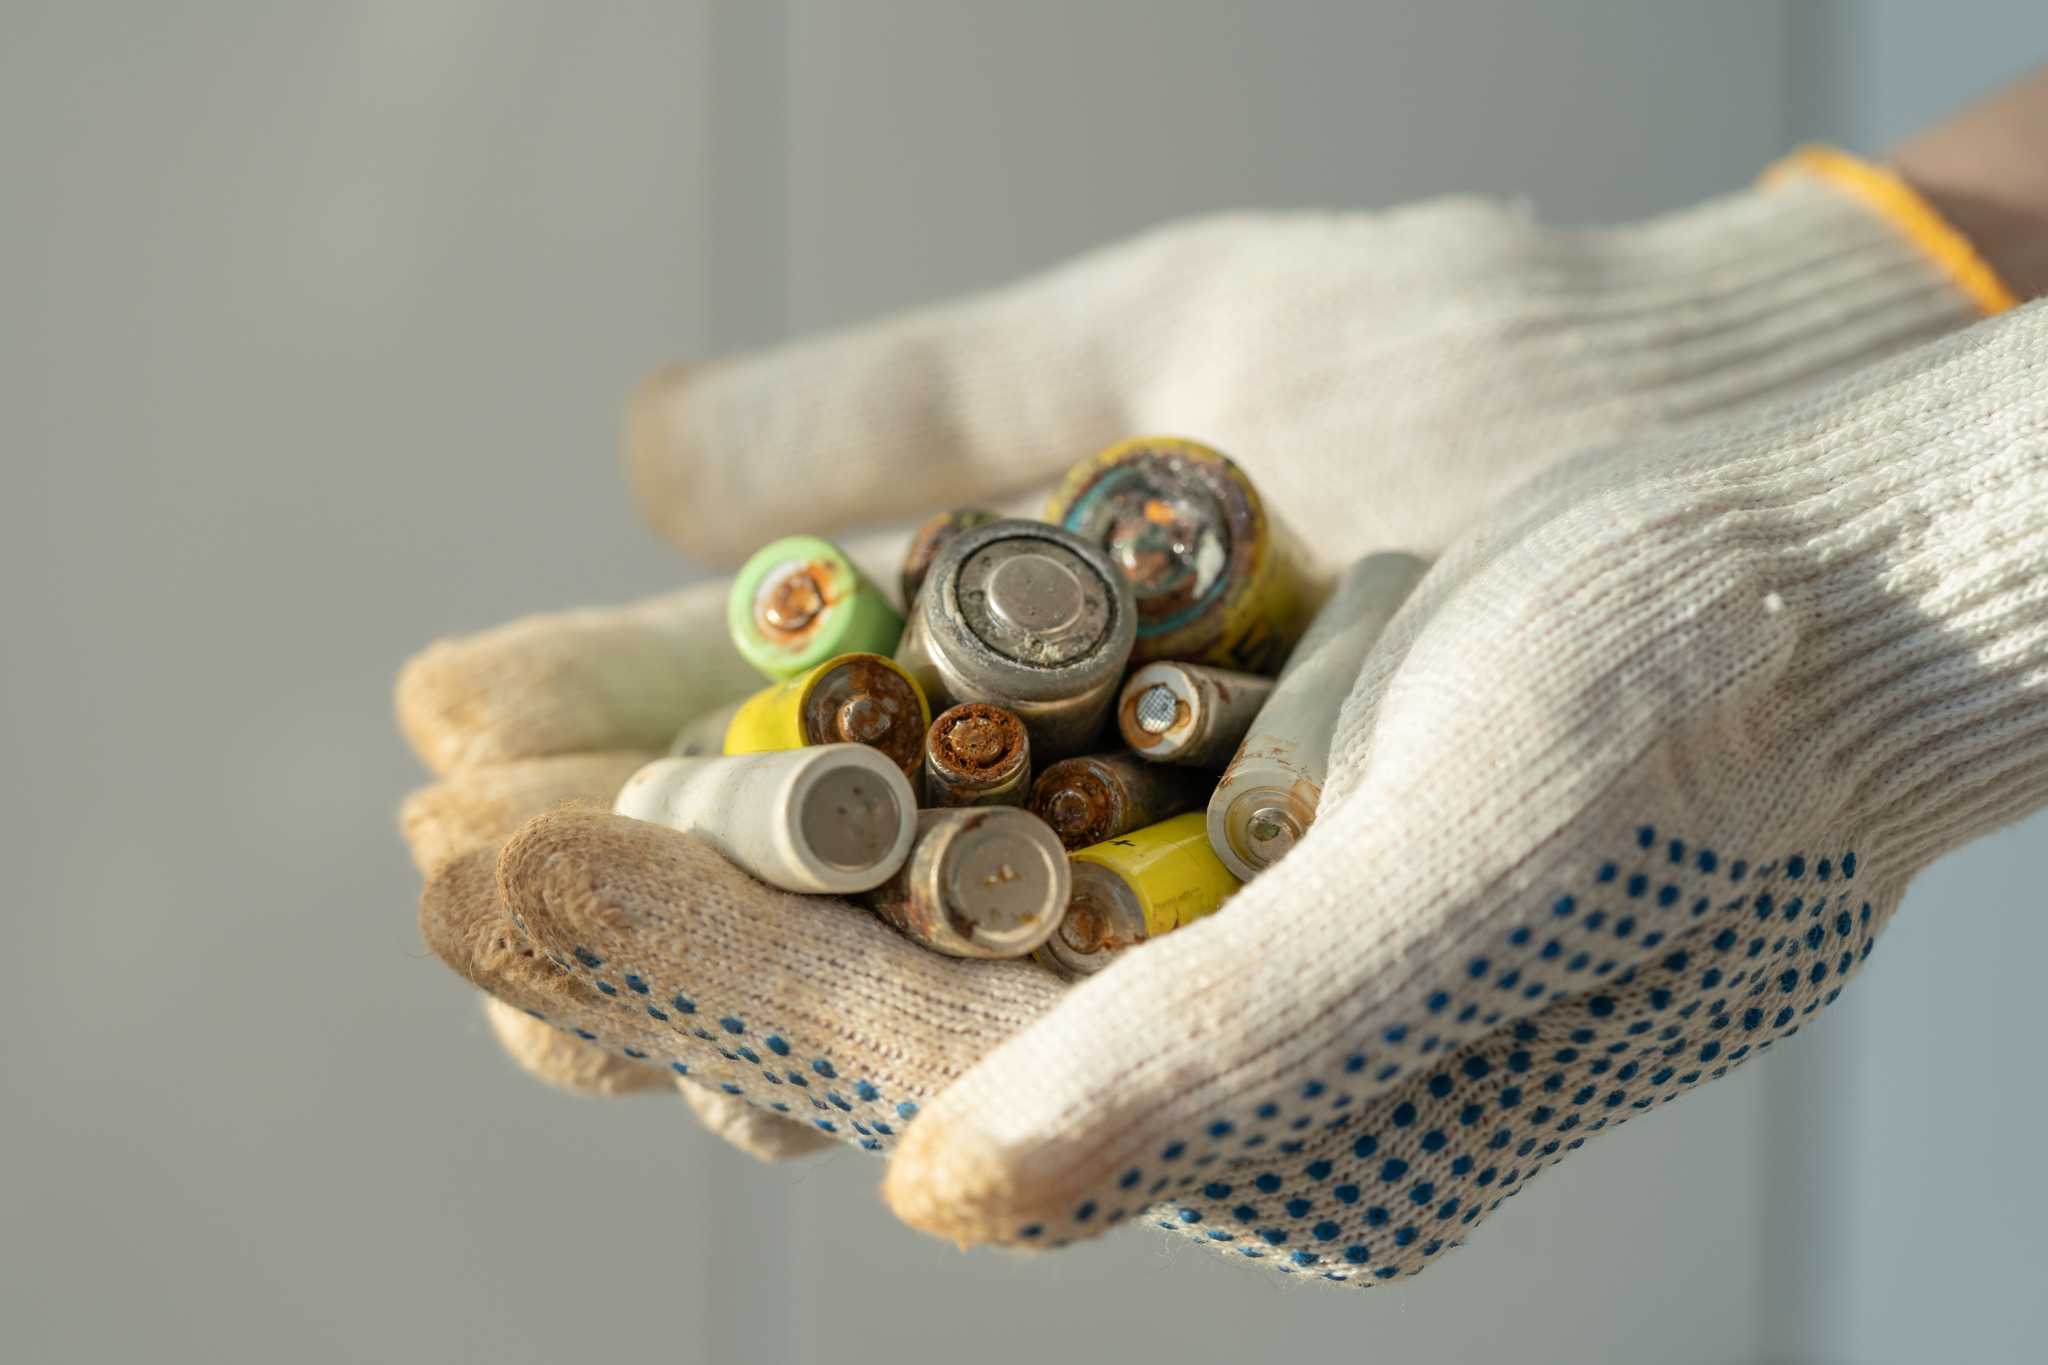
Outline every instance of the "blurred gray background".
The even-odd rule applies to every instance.
[[[701,1135],[674,1101],[579,1102],[532,1084],[496,1052],[470,994],[418,946],[415,878],[393,829],[392,805],[421,776],[391,727],[387,693],[399,661],[427,640],[536,610],[651,593],[689,573],[639,524],[617,475],[615,420],[631,383],[658,362],[753,345],[1006,278],[1171,216],[1226,206],[1374,206],[1453,189],[1526,197],[1555,221],[1619,220],[1733,188],[1797,139],[1822,135],[1867,153],[2048,52],[2040,3],[1278,3],[704,3],[0,4],[0,595],[4,862],[18,872],[0,1002],[0,1359],[100,1361],[1005,1361],[1356,1358],[1402,1361],[2038,1361],[2047,1321],[2039,1133],[2048,1111],[2026,1050],[2048,931],[2028,869],[2048,831],[2035,819],[1931,871],[1844,1004],[1768,1060],[1588,1147],[1419,1281],[1361,1292],[1304,1290],[1138,1230],[1041,1260],[958,1253],[894,1224],[874,1194],[880,1167],[851,1154],[769,1170]]]

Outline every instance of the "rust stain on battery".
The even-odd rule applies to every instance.
[[[1142,939],[1126,939],[1114,933],[1106,916],[1094,907],[1084,902],[1077,902],[1069,908],[1059,931],[1060,938],[1079,956],[1092,956],[1103,952],[1118,951],[1136,944]]]
[[[1082,760],[1069,760],[1049,767],[1034,786],[1029,808],[1053,829],[1068,850],[1084,848],[1107,837],[1122,811],[1117,792]]]
[[[1218,783],[1226,784],[1233,780],[1243,766],[1270,763],[1301,775],[1302,770],[1299,764],[1289,757],[1289,751],[1293,746],[1283,741],[1268,740],[1264,745],[1249,740],[1235,756]],[[1313,798],[1320,799],[1320,784],[1303,774],[1295,785],[1307,784]]]
[[[1027,742],[1026,732],[1020,720],[1008,711],[986,703],[966,703],[948,710],[933,724],[929,746],[934,760],[942,769],[971,779],[984,780],[997,777],[1015,766],[1023,756]]]
[[[757,627],[770,639],[788,645],[800,644],[814,631],[829,609],[844,597],[848,588],[830,561],[812,560],[782,575],[771,589],[758,600],[755,614]]]
[[[868,656],[855,656],[834,667],[810,690],[803,719],[807,740],[812,743],[848,742],[865,744],[884,753],[907,773],[915,774],[923,758],[922,712],[913,686],[900,674]]]
[[[1178,696],[1174,697],[1175,711],[1173,719],[1166,727],[1156,732],[1148,731],[1138,720],[1139,705],[1145,696],[1145,692],[1134,692],[1123,700],[1120,710],[1119,730],[1132,747],[1138,749],[1151,749],[1179,735],[1191,723],[1192,711],[1186,700]],[[1219,687],[1219,692],[1226,701],[1229,695]]]

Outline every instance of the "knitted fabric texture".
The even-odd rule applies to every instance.
[[[1373,549],[1441,550],[1509,479],[1586,445],[1815,383],[1970,321],[1977,309],[1898,229],[1839,188],[1799,175],[1642,224],[1599,230],[1550,230],[1508,205],[1454,198],[1376,214],[1225,215],[1166,227],[1000,292],[657,379],[640,394],[631,425],[631,465],[643,504],[663,532],[694,558],[735,563],[769,536],[802,527],[906,519],[1048,484],[1077,459],[1137,432],[1192,434],[1238,456],[1306,541],[1333,564]]]
[[[1826,186],[1797,178],[1634,228],[1560,233],[1481,201],[1448,201],[1387,214],[1223,218],[1169,228],[1001,293],[779,352],[657,380],[641,397],[633,427],[634,470],[656,516],[688,549],[735,555],[827,507],[831,521],[903,512],[914,522],[940,497],[1004,505],[1081,453],[1138,428],[1179,428],[1224,440],[1329,563],[1387,544],[1438,550],[1495,489],[1582,443],[1768,395],[1966,321],[1971,305],[1890,225]],[[431,648],[405,668],[397,690],[401,726],[441,781],[408,801],[403,824],[424,872],[468,850],[497,847],[523,819],[570,800],[604,805],[632,752],[659,748],[689,718],[758,684],[723,642],[723,585],[703,585],[633,606],[538,617]],[[530,1068],[558,1065],[571,1086],[592,1063],[560,1048],[513,1048]],[[900,558],[901,531],[849,542],[859,561],[885,569]]]
[[[763,891],[688,837],[592,811],[543,815],[492,860],[486,851],[450,862],[428,890],[422,925],[438,953],[485,988],[620,1056],[668,1066],[866,1148],[896,1148],[886,1192],[907,1220],[960,1240],[1050,1247],[1141,1217],[1240,1258],[1356,1284],[1421,1270],[1534,1175],[1599,1132],[1718,1076],[1794,1032],[1853,976],[1911,876],[1939,853],[2048,799],[2048,384],[2048,312],[2036,305],[1777,408],[1587,456],[1540,476],[1452,549],[1390,630],[1344,713],[1325,812],[1298,849],[1215,916],[1143,948],[1070,992],[1028,964],[963,964],[916,950],[852,905]]]

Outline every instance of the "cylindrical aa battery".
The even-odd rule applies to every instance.
[[[1217,910],[1240,884],[1210,849],[1202,814],[1191,812],[1071,854],[1072,888],[1065,917],[1035,956],[1042,963],[1068,976],[1089,975],[1104,968],[1122,949],[1150,940]]]
[[[988,510],[970,508],[939,512],[917,527],[906,550],[900,578],[901,598],[906,612],[910,610],[938,552],[958,533],[999,519],[999,514]]]
[[[840,548],[818,537],[799,535],[775,540],[751,555],[734,580],[727,601],[728,627],[735,646],[748,663],[771,679],[787,679],[835,656],[853,652],[894,653],[904,624],[879,587],[861,574]]]
[[[1220,770],[1233,756],[1274,686],[1272,678],[1187,663],[1160,661],[1136,669],[1123,688],[1117,712],[1118,723],[1125,742],[1145,760]]]
[[[1096,741],[1111,706],[1134,639],[1136,616],[1129,584],[1097,547],[1057,527],[1006,518],[959,532],[941,549],[913,608],[896,655],[938,710],[969,701],[989,702],[1013,712],[1028,729],[1033,757],[1040,763],[1084,751]]]
[[[735,701],[695,716],[680,729],[671,744],[669,757],[696,757],[723,753],[726,735],[734,716],[743,705],[743,701]]]
[[[1066,853],[1050,829],[1034,815],[1011,807],[980,809],[924,810],[917,817],[918,831],[908,859],[894,877],[862,898],[876,914],[915,942],[946,955],[969,958],[1014,958],[1035,951],[1057,928],[1069,902],[1070,874]]]
[[[921,771],[930,713],[916,681],[890,658],[873,653],[855,653],[831,659],[798,676],[772,685],[744,700],[733,715],[723,739],[723,753],[740,754],[836,743],[860,743],[884,752],[912,779]]]
[[[1313,821],[1327,774],[1330,749],[1343,701],[1357,682],[1365,655],[1428,567],[1424,561],[1403,553],[1368,555],[1346,570],[1293,654],[1209,800],[1207,810],[1209,838],[1219,858],[1241,879],[1250,879],[1293,847]]]
[[[699,835],[735,864],[770,886],[806,893],[848,893],[870,889],[894,874],[908,853],[916,827],[916,798],[901,769],[879,751],[860,744],[836,744],[746,755],[658,759],[627,781],[613,804],[617,813]]]
[[[1315,606],[1318,592],[1297,542],[1273,516],[1245,474],[1221,452],[1195,441],[1164,437],[1141,437],[1118,444],[1071,469],[1050,501],[1046,518],[1102,548],[1133,584],[1139,617],[1133,660],[1178,659],[1271,675],[1280,667]]]
[[[1030,795],[1031,756],[1028,734],[1020,720],[1010,712],[988,703],[971,702],[955,706],[938,715],[927,732],[924,747],[925,799],[934,807],[1024,806]]]
[[[1209,776],[1195,770],[1148,763],[1128,753],[1071,758],[1044,769],[1033,785],[1030,809],[1050,826],[1068,849],[1081,849],[1201,807],[1211,787]]]

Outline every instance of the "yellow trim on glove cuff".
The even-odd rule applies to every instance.
[[[1813,177],[1858,200],[1888,222],[1948,276],[1988,317],[2017,306],[2018,298],[1964,236],[1947,222],[1933,206],[1894,172],[1830,147],[1809,144],[1796,150],[1770,167],[1760,179],[1766,187],[1802,173]]]

